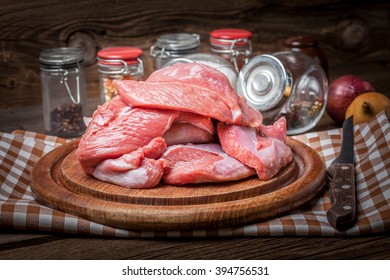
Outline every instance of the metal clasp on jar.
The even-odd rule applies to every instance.
[[[200,34],[174,33],[170,34],[163,35],[157,38],[156,44],[152,45],[150,49],[150,56],[155,58],[155,65],[156,69],[162,68],[169,60],[182,57],[189,54],[196,53],[199,47],[200,43]]]
[[[233,64],[236,71],[239,72],[240,68],[238,64],[237,58],[241,55],[245,57],[244,62],[248,63],[249,59],[252,54],[252,47],[251,40],[248,38],[241,38],[232,40],[226,39],[217,39],[217,41],[221,43],[221,45],[227,44],[231,43],[230,44],[229,48],[224,49],[222,48],[215,48],[211,47],[211,51],[215,53],[222,54],[227,54],[230,56],[230,60]],[[214,45],[215,46],[217,44],[212,44],[212,46]]]
[[[100,64],[99,72],[109,75],[113,74],[130,75],[138,75],[143,74],[144,70],[143,63],[142,59],[138,58],[135,59],[138,61],[138,66],[136,69],[136,71],[130,70],[129,65],[126,61],[118,59],[104,59],[98,58],[98,61],[101,62],[106,63],[106,65]],[[108,69],[103,69],[103,68],[107,68]],[[117,65],[114,64],[119,64]],[[130,64],[133,65],[135,64]]]
[[[69,97],[74,104],[80,104],[81,99],[80,94],[80,79],[79,75],[80,71],[80,65],[77,61],[76,63],[76,67],[72,67],[73,71],[70,71],[68,67],[64,68],[61,65],[57,68],[47,68],[41,67],[41,70],[48,72],[54,73],[57,72],[60,79],[60,83],[63,84],[69,96]],[[67,80],[70,75],[76,80],[76,95],[73,94],[68,84]]]

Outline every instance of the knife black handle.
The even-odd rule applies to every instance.
[[[354,164],[347,164],[335,163],[328,167],[328,172],[331,178],[330,183],[330,192],[332,204],[331,208],[327,212],[327,219],[332,226],[338,230],[345,230],[354,225],[356,218],[356,200]]]

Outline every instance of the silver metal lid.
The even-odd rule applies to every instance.
[[[262,111],[268,110],[274,107],[282,98],[287,85],[288,85],[288,76],[285,68],[281,61],[275,57],[270,55],[260,55],[250,59],[248,63],[244,65],[239,74],[237,86],[237,90],[240,95],[244,96],[249,104],[256,109]]]
[[[157,38],[156,43],[157,47],[162,48],[168,50],[174,50],[172,51],[181,50],[192,49],[198,47],[200,42],[200,37],[198,34],[176,33],[172,33],[174,34],[169,34],[163,35]]]
[[[40,62],[43,64],[51,66],[57,66],[73,64],[79,63],[84,60],[83,59],[83,53],[81,49],[77,48],[70,48],[65,47],[61,48],[57,48],[49,49],[45,50],[40,53]]]

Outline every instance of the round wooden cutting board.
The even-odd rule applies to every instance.
[[[78,144],[77,140],[63,145],[44,156],[34,167],[31,175],[32,189],[38,201],[46,206],[79,216],[95,222],[115,227],[136,230],[184,230],[229,227],[247,224],[270,218],[295,209],[312,199],[324,185],[326,173],[324,161],[313,149],[296,140],[288,138],[287,143],[293,150],[294,160],[269,181],[261,181],[255,176],[237,181],[225,183],[176,186],[161,184],[157,187],[152,189],[129,189],[100,181],[84,173],[76,157],[74,152]]]

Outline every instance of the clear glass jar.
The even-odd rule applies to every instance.
[[[321,65],[327,76],[329,79],[328,60],[326,55],[319,46],[318,41],[314,37],[307,35],[300,35],[287,38],[284,43],[285,49],[287,51],[293,51],[302,52],[309,56],[315,60]]]
[[[243,68],[239,74],[237,89],[239,94],[245,97],[248,103],[263,114],[265,124],[270,124],[282,116],[285,116],[287,121],[287,133],[290,135],[303,133],[313,128],[320,120],[324,112],[327,100],[328,92],[328,83],[326,75],[321,66],[313,59],[303,53],[299,52],[286,51],[273,54],[274,55],[260,55],[252,58]]]
[[[144,72],[143,62],[141,58],[143,52],[141,49],[134,47],[111,47],[100,50],[97,54],[99,73],[100,96],[103,103],[111,100],[117,93],[115,86],[113,84],[113,80],[143,80]]]
[[[150,54],[155,60],[155,70],[162,68],[165,64],[171,60],[195,53],[199,51],[200,40],[200,36],[198,34],[176,33],[168,34],[158,37],[155,44],[151,46],[150,50]]]
[[[243,66],[247,63],[252,54],[252,48],[251,39],[253,34],[249,31],[244,29],[239,29],[227,28],[225,29],[216,29],[210,33],[210,40],[211,52],[215,54],[219,55],[233,64],[237,72],[238,73]]]
[[[86,104],[85,81],[83,63],[83,54],[80,48],[55,48],[42,51],[40,54],[41,70],[41,78],[44,124],[45,130],[47,134],[68,138],[81,136],[86,129],[83,118],[86,113]]]

